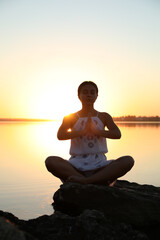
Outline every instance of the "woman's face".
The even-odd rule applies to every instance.
[[[96,89],[93,85],[89,84],[88,84],[84,86],[83,86],[80,92],[79,97],[80,101],[85,104],[93,104],[96,100],[98,95]]]

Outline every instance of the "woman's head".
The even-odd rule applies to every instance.
[[[85,81],[81,83],[78,88],[78,97],[80,97],[81,90],[82,90],[84,86],[88,85],[92,85],[94,87],[97,94],[98,96],[98,88],[96,84],[94,82],[90,81]]]

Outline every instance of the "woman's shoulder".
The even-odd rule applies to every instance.
[[[72,119],[76,117],[78,117],[78,112],[73,112],[75,113],[71,113],[69,114],[64,116],[64,119]]]
[[[108,122],[112,120],[112,118],[110,114],[106,112],[98,112],[98,116],[105,126],[106,126]]]
[[[106,112],[98,112],[98,116],[102,117],[103,118],[112,118],[110,114]]]
[[[78,112],[74,112],[76,113],[71,113],[65,116],[64,115],[63,122],[67,122],[68,123],[72,126],[74,125],[78,118]]]

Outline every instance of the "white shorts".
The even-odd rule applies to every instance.
[[[82,171],[86,171],[95,170],[97,169],[105,166],[112,162],[114,160],[107,160],[107,159],[104,153],[97,153],[95,154],[87,154],[71,156],[71,159],[70,157],[69,161],[77,170]]]

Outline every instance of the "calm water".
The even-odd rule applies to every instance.
[[[69,141],[58,141],[56,135],[60,122],[26,123],[13,122],[13,123],[0,122],[0,209],[4,211],[8,211],[22,219],[26,219],[35,218],[44,214],[52,214],[53,210],[51,206],[53,194],[60,187],[61,181],[54,177],[45,169],[44,161],[48,155],[58,155],[66,159],[69,159]],[[109,151],[107,155],[108,159],[114,159],[124,155],[132,155],[135,160],[135,165],[133,169],[122,178],[132,182],[137,182],[141,184],[150,184],[160,186],[160,123],[117,123],[121,129],[122,137],[120,140],[108,140],[108,145]]]

